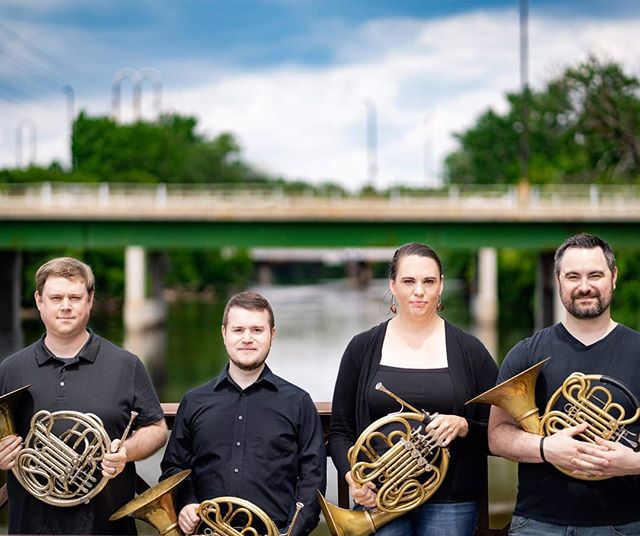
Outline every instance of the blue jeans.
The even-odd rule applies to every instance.
[[[514,515],[511,522],[511,526],[508,534],[520,536],[640,536],[640,521],[635,521],[627,524],[606,526],[572,526],[560,525],[542,522],[520,516]]]
[[[477,522],[478,512],[477,502],[454,503],[432,503],[428,502],[381,527],[376,532],[374,536],[473,536]]]

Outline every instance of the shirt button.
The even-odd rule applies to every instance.
[[[240,420],[244,419],[243,418],[243,416],[241,415],[237,418]]]
[[[237,447],[238,446],[241,446],[241,442],[237,441],[239,442],[236,442]]]
[[[234,468],[234,472],[237,473],[239,472],[239,469],[238,468]]]
[[[65,382],[64,381],[60,381],[60,386],[64,386],[65,384]]]

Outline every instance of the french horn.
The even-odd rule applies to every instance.
[[[70,411],[49,412],[42,409],[32,417],[29,430],[12,471],[16,479],[31,495],[44,502],[55,506],[68,507],[88,502],[103,489],[109,478],[101,476],[101,462],[111,443],[100,418],[93,414]],[[31,386],[25,386],[0,398],[0,434],[3,438],[15,433],[11,406],[14,399]],[[131,418],[120,442],[125,441],[137,412],[131,412]],[[57,422],[71,422],[70,427],[58,435]]]
[[[114,521],[127,516],[142,520],[156,528],[161,536],[184,536],[177,523],[177,514],[175,508],[175,493],[179,484],[190,475],[192,470],[188,469],[171,476],[145,491],[127,503],[110,516],[109,520]]]
[[[281,534],[273,521],[261,508],[249,501],[236,497],[227,496],[204,501],[199,505],[197,513],[201,521],[196,533],[208,536],[290,536],[299,514],[304,505],[300,502],[296,502],[296,510],[287,531]]]
[[[318,492],[318,499],[329,529],[334,536],[365,536],[375,533],[377,529],[427,501],[443,482],[449,463],[449,452],[447,448],[437,446],[435,440],[423,430],[437,414],[431,415],[415,408],[378,383],[375,388],[392,397],[401,404],[401,410],[381,418],[367,427],[347,453],[352,480],[360,486],[370,482],[375,483],[377,488],[375,510],[351,510],[338,507],[330,503]],[[379,455],[382,446],[384,451]]]
[[[261,508],[249,501],[236,497],[219,497],[219,498],[203,501],[196,511],[201,521],[196,529],[195,534],[211,536],[289,536],[298,518],[299,513],[303,506],[300,502],[296,502],[296,510],[286,533],[280,534],[274,522]],[[171,476],[150,488],[123,506],[109,518],[111,522],[127,516],[145,521],[156,529],[161,536],[185,536],[178,524],[178,514],[175,507],[175,493],[181,482],[190,475],[192,470],[188,469]]]
[[[587,442],[594,443],[596,438],[618,442],[634,450],[638,449],[637,434],[625,427],[640,418],[640,405],[636,397],[623,383],[604,375],[575,372],[569,375],[551,396],[541,418],[535,400],[535,384],[540,370],[550,358],[546,358],[533,366],[469,401],[467,403],[481,402],[496,405],[507,411],[523,430],[537,435],[548,436],[564,429],[586,423],[587,427],[586,431],[574,437]],[[627,417],[624,405],[614,402],[612,391],[605,386],[611,386],[625,395],[629,403],[634,409],[634,413]],[[560,466],[554,465],[558,470],[571,477],[583,480],[602,480],[610,478],[573,474],[570,470]]]

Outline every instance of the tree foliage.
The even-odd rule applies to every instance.
[[[623,183],[636,182],[640,173],[640,83],[636,77],[625,74],[620,66],[612,62],[604,62],[593,56],[577,66],[569,68],[539,91],[530,90],[507,95],[508,110],[502,114],[490,109],[481,115],[474,126],[464,132],[456,134],[460,147],[445,159],[445,176],[448,183],[516,183],[520,178],[520,133],[523,128],[523,106],[528,108],[529,168],[530,183]]]
[[[164,115],[155,123],[142,121],[122,125],[107,117],[89,117],[83,111],[75,121],[72,142],[74,171],[97,177],[101,181],[119,182],[168,183],[233,183],[266,180],[242,161],[240,147],[231,133],[223,133],[210,140],[196,133],[197,119],[176,115]]]

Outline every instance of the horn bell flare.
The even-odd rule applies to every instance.
[[[466,404],[479,402],[495,405],[507,411],[516,421],[523,430],[536,434],[540,434],[540,419],[535,400],[535,384],[541,368],[551,358],[546,358],[535,365],[470,400]]]
[[[338,507],[332,504],[325,499],[322,494],[318,491],[317,496],[328,528],[333,536],[368,536],[376,532],[379,527],[404,514],[406,512],[399,512],[389,513],[376,510],[352,510]]]

